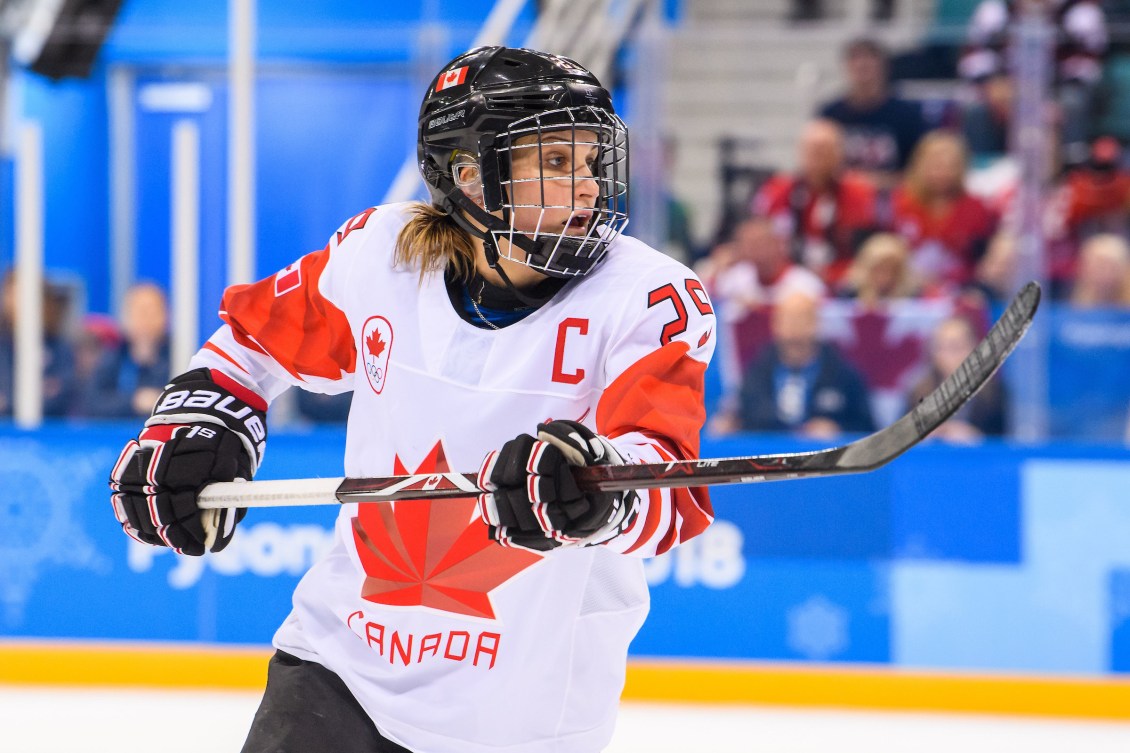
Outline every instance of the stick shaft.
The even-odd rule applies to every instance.
[[[729,458],[687,460],[664,463],[578,467],[572,470],[579,486],[586,491],[615,491],[649,488],[673,488],[785,480],[866,472],[887,464],[933,432],[967,402],[997,372],[1029,328],[1039,304],[1040,288],[1031,282],[1020,291],[991,330],[953,374],[902,418],[884,429],[843,446],[816,451]],[[209,485],[198,498],[200,508],[299,505],[468,497],[480,493],[474,474],[436,473],[372,478],[314,479],[216,484]]]

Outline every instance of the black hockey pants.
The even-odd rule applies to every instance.
[[[305,661],[278,650],[269,663],[267,687],[241,753],[412,753],[405,748],[382,737],[366,713],[337,675],[317,663]]]

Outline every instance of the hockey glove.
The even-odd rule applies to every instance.
[[[252,478],[261,460],[266,440],[265,403],[259,396],[219,372],[197,369],[175,377],[164,391],[139,437],[126,445],[111,473],[112,503],[117,520],[129,536],[148,544],[170,547],[180,553],[200,556],[207,550],[218,552],[225,548],[246,509],[198,510],[195,496],[208,483]]]
[[[581,492],[570,470],[571,466],[623,464],[624,460],[608,440],[576,422],[563,420],[539,424],[536,438],[526,434],[520,435],[486,457],[478,475],[478,485],[486,492],[479,497],[478,514],[488,524],[490,537],[503,545],[545,551],[561,546],[588,546],[603,543],[626,529],[638,513],[638,496],[633,492]]]

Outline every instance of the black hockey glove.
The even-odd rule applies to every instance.
[[[603,543],[626,529],[638,513],[638,496],[633,492],[581,492],[569,467],[605,464],[623,464],[624,460],[608,440],[576,422],[562,420],[537,425],[537,439],[527,434],[520,435],[486,457],[478,475],[478,484],[486,493],[479,496],[478,513],[488,525],[491,538],[503,545],[545,551],[564,545],[587,546]]]
[[[217,552],[225,548],[246,509],[198,510],[195,496],[208,483],[252,478],[261,460],[266,441],[265,404],[261,397],[221,373],[197,368],[174,378],[164,391],[139,437],[127,444],[114,467],[110,479],[115,516],[127,534],[143,543],[170,547],[182,554],[201,555],[207,550]]]

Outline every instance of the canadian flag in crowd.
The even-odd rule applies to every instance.
[[[464,83],[468,67],[464,66],[450,70],[441,75],[436,85],[435,91],[439,92],[451,87],[457,86]]]

